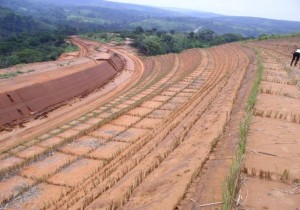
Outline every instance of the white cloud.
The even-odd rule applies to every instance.
[[[112,1],[125,2],[129,3],[149,5],[161,7],[172,7],[190,9],[217,13],[226,15],[243,16],[247,16],[269,18],[274,19],[289,20],[300,21],[300,0],[197,0],[199,1],[193,0],[150,0],[110,0]]]

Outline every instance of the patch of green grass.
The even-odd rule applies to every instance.
[[[5,79],[15,77],[20,74],[24,74],[24,72],[17,70],[19,71],[6,73],[4,74],[0,74],[0,79]]]
[[[30,73],[36,71],[33,69],[31,69],[26,72],[26,73]]]
[[[106,43],[114,41],[114,42],[121,43],[125,41],[124,37],[123,39],[119,34],[111,33],[102,32],[104,33],[99,32],[101,33],[90,33],[81,35],[81,37],[90,39],[95,41],[102,42]]]
[[[20,70],[13,72],[6,73],[4,74],[0,74],[0,79],[6,79],[15,77],[21,74],[30,73],[35,71],[34,69],[30,69],[30,70],[23,72],[25,71],[20,71]]]
[[[79,50],[78,46],[71,44],[67,44],[66,48],[65,49],[65,53],[67,53],[79,51]]]
[[[239,139],[238,146],[235,152],[234,158],[231,166],[230,171],[225,180],[223,184],[222,197],[223,203],[222,210],[227,210],[231,208],[234,199],[238,191],[239,185],[239,178],[242,167],[246,146],[247,138],[249,130],[253,117],[253,109],[256,102],[256,99],[259,93],[259,87],[262,80],[264,66],[263,65],[259,51],[255,50],[258,63],[258,70],[257,75],[252,88],[249,98],[247,102],[245,119],[240,123],[239,134]]]

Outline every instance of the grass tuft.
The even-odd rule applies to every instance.
[[[253,117],[253,112],[254,106],[256,102],[256,99],[260,91],[259,87],[263,77],[263,71],[264,67],[259,51],[255,49],[256,56],[258,65],[257,75],[252,88],[249,98],[247,102],[245,119],[240,123],[239,132],[239,139],[238,146],[235,152],[232,164],[230,168],[230,171],[225,180],[223,184],[222,197],[223,203],[222,210],[226,210],[230,209],[233,203],[234,198],[235,198],[238,191],[239,185],[239,180],[240,174],[242,170],[242,166],[244,157],[244,154],[246,150],[246,146],[247,138],[249,130]]]

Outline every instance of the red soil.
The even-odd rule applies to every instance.
[[[137,57],[129,53],[130,49],[126,44],[119,48],[82,39],[74,38],[81,46],[80,56],[90,54],[92,61],[96,60],[96,54],[91,47],[96,46],[116,51],[134,65],[126,64],[124,72],[127,79],[113,83],[114,88],[99,97],[96,93],[87,100],[77,101],[67,108],[67,114],[56,119],[49,118],[46,125],[37,124],[26,131],[22,130],[1,142],[0,171],[0,197],[3,201],[0,207],[28,209],[32,207],[38,209],[171,209],[204,209],[199,205],[221,201],[222,184],[230,165],[238,137],[239,123],[244,113],[244,105],[248,97],[256,67],[254,52],[238,44],[229,44],[207,49],[191,49],[181,53],[146,58],[142,61]],[[299,176],[297,150],[297,111],[298,89],[293,85],[299,76],[297,71],[287,73],[283,70],[277,73],[280,63],[269,59],[278,55],[272,51],[265,53],[265,49],[274,48],[271,41],[266,44],[253,42],[247,45],[261,47],[267,72],[264,79],[269,81],[262,84],[260,97],[254,111],[256,116],[251,126],[244,170],[247,183],[241,190],[242,204],[255,209],[267,207],[271,209],[283,209],[287,206],[294,210],[299,199],[296,193],[281,201],[285,193],[297,188],[297,184],[292,185],[289,179],[279,181],[284,170],[288,170],[289,178],[295,181]],[[271,171],[271,180],[265,184],[265,179],[258,179],[259,173],[251,175],[251,171],[259,172],[266,169]],[[221,206],[213,205],[205,209],[219,208]],[[21,190],[17,187],[24,185],[25,189]],[[54,193],[48,198],[44,195]],[[277,46],[275,52],[281,52]],[[244,192],[249,192],[249,196],[245,196]],[[262,198],[266,201],[263,207]],[[52,113],[59,113],[58,109]],[[256,193],[260,195],[258,200]]]
[[[115,54],[107,60],[101,62],[93,67],[92,67],[78,71],[57,71],[52,73],[51,75],[47,74],[36,75],[35,77],[31,77],[29,85],[25,83],[27,78],[23,77],[18,78],[5,83],[5,87],[14,87],[15,82],[19,84],[18,87],[13,90],[2,89],[0,95],[1,106],[0,107],[0,124],[4,125],[15,121],[19,122],[30,116],[40,114],[45,111],[51,109],[56,105],[64,102],[78,96],[84,95],[103,85],[113,78],[117,73],[123,69],[125,64],[122,58]]]
[[[236,205],[240,208],[255,209],[272,209],[276,210],[287,209],[298,209],[300,205],[299,186],[300,175],[299,140],[298,138],[300,129],[299,84],[299,68],[290,67],[291,52],[295,44],[300,42],[300,38],[289,38],[257,43],[249,43],[249,45],[257,47],[261,54],[265,69],[260,93],[254,111],[255,117],[250,128],[246,155],[239,194],[240,202]]]

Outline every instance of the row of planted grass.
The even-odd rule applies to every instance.
[[[253,109],[256,102],[256,99],[259,93],[259,87],[263,77],[263,72],[264,68],[262,60],[259,52],[256,48],[255,50],[258,66],[258,70],[257,75],[252,88],[249,98],[247,102],[245,119],[240,123],[239,132],[239,140],[237,148],[235,152],[232,164],[230,168],[230,171],[225,180],[223,184],[222,197],[223,204],[222,206],[222,210],[226,210],[230,209],[237,194],[239,187],[239,179],[241,171],[244,158],[244,154],[246,149],[246,145],[248,133],[253,117]]]
[[[139,160],[132,165],[128,167],[127,167],[123,169],[121,174],[118,174],[113,183],[108,183],[108,184],[104,189],[99,191],[95,194],[93,194],[85,198],[83,204],[84,207],[90,204],[90,203],[101,195],[115,184],[123,177],[133,168],[153,150],[159,143],[161,141],[165,138],[163,137],[164,138],[160,138],[159,142],[156,143],[154,148],[149,148],[149,149],[146,155],[141,156]],[[138,139],[139,143],[132,150],[122,157],[121,162],[122,160],[123,164],[126,162],[144,146],[153,136],[152,135],[142,139]],[[183,79],[180,77],[175,81],[171,83],[168,84],[166,83],[160,87],[152,93],[147,96],[144,97],[146,100],[152,98],[157,95],[164,91],[166,89],[170,87],[175,83]],[[116,167],[113,164],[113,168],[111,167],[107,168],[103,174],[102,181],[102,182],[114,172]],[[78,202],[80,198],[74,198],[74,196],[73,195],[74,200],[70,202],[70,205],[72,205],[76,202]],[[92,188],[88,189],[89,190],[96,188],[97,185],[101,183],[95,182],[95,184],[93,184]],[[120,204],[119,200],[117,203],[112,204],[115,209],[116,205],[120,205]],[[125,197],[131,196],[130,195],[130,190],[126,193]],[[164,102],[166,103],[178,94],[173,95],[168,101]],[[138,106],[145,102],[141,99]],[[127,127],[127,129],[138,123],[138,122],[135,123]],[[116,155],[111,159],[113,159],[118,155],[121,153],[116,153]],[[139,182],[143,180],[139,176],[138,181]],[[91,186],[87,184],[85,187],[89,188]],[[57,209],[62,208],[61,206],[57,206]],[[133,188],[135,185],[135,183],[134,185],[129,188]],[[151,167],[151,171],[155,169]],[[169,133],[169,132],[165,134],[166,135],[170,134]],[[187,75],[182,75],[182,77],[186,76]],[[147,116],[145,116],[141,118],[145,118]],[[122,197],[121,201],[124,198]],[[149,173],[151,172],[150,170]]]

